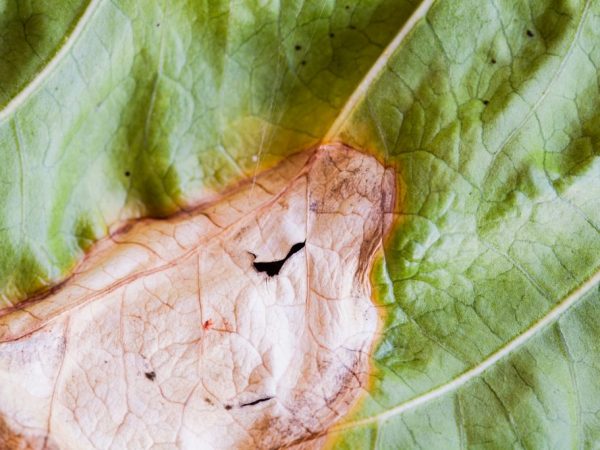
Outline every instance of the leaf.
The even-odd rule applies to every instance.
[[[385,320],[382,337],[373,352],[368,393],[353,412],[329,432],[328,445],[338,448],[590,447],[598,440],[598,326],[600,246],[599,80],[600,4],[594,1],[456,2],[437,0],[414,5],[408,2],[314,3],[219,5],[206,9],[198,2],[145,2],[143,7],[125,2],[92,2],[65,17],[82,17],[78,25],[64,25],[76,39],[47,39],[66,48],[40,77],[31,76],[32,62],[9,91],[17,98],[0,112],[0,148],[4,155],[0,188],[0,285],[8,304],[59,279],[92,242],[107,233],[109,224],[144,215],[163,216],[274,163],[297,150],[323,142],[340,141],[378,156],[396,170],[399,199],[396,222],[370,277]],[[29,79],[33,88],[15,91]]]

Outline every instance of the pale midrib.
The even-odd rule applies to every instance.
[[[77,23],[68,37],[63,42],[60,48],[49,61],[40,71],[36,73],[32,80],[11,99],[0,111],[0,123],[5,120],[18,109],[32,94],[36,92],[48,77],[70,51],[97,8],[101,0],[90,0],[86,8],[79,18]]]
[[[539,332],[559,318],[565,312],[600,282],[600,270],[597,270],[590,278],[561,301],[541,319],[536,322],[529,328],[490,355],[480,363],[452,380],[425,393],[404,402],[382,413],[362,419],[348,422],[332,427],[328,432],[333,433],[349,429],[372,424],[380,424],[393,417],[441,397],[456,390],[468,382],[481,374],[512,352],[519,348]]]
[[[378,58],[350,96],[333,123],[323,138],[323,142],[330,142],[335,138],[350,115],[356,106],[365,95],[368,89],[386,66],[390,58],[416,24],[426,15],[435,0],[423,0],[423,1],[401,28],[399,32],[389,44]]]

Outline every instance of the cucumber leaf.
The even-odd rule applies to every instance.
[[[394,226],[371,276],[382,314],[381,338],[372,351],[369,388],[353,413],[330,430],[326,444],[336,448],[501,448],[590,447],[600,436],[596,405],[600,397],[597,312],[600,307],[600,79],[600,3],[593,1],[404,1],[280,3],[133,2],[129,1],[62,2],[60,14],[44,1],[26,7],[8,1],[3,4],[0,85],[0,293],[8,306],[63,278],[92,243],[109,232],[112,225],[138,216],[167,216],[302,149],[325,142],[340,142],[374,155],[397,171],[398,201]]]

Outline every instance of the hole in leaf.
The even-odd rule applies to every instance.
[[[257,272],[264,272],[270,277],[278,275],[285,262],[294,254],[298,252],[305,247],[305,242],[300,242],[302,243],[297,243],[292,246],[287,255],[283,259],[274,261],[266,262],[254,262],[253,265]],[[255,259],[256,255],[252,254]]]
[[[261,398],[251,402],[240,404],[240,407],[253,406],[263,402],[265,402],[270,400],[274,397],[264,397],[266,398]]]
[[[151,372],[146,372],[145,375],[146,378],[151,381],[154,381],[156,377],[156,373],[153,371],[149,371]]]
[[[534,33],[530,30],[528,29],[526,32],[527,36],[532,37],[534,36]]]
[[[127,171],[124,173],[126,177],[129,177],[131,175],[130,171]]]
[[[489,100],[483,100],[484,105],[488,105],[489,104]]]

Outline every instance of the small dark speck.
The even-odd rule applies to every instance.
[[[205,398],[205,400],[208,404],[212,405],[213,403],[209,398]]]
[[[156,23],[156,27],[160,27],[160,23]]]
[[[329,33],[329,37],[331,38],[335,37],[335,34],[333,33]]]
[[[230,405],[226,405],[223,407],[227,410],[231,410],[232,408],[232,406]]]
[[[534,36],[534,33],[530,30],[528,29],[526,32],[527,36],[532,37]]]
[[[304,60],[302,60],[301,63],[302,66],[305,66],[306,65],[306,61]]]
[[[128,171],[126,171],[125,174],[126,177],[128,177],[132,174]]]
[[[153,371],[149,372],[146,372],[145,375],[146,378],[151,381],[154,381],[156,377],[156,373]]]
[[[351,26],[350,24],[349,29],[355,30],[356,28],[356,26],[352,25]]]
[[[349,10],[350,8],[349,4],[348,6],[347,4],[345,7],[346,10]]]
[[[103,362],[106,364],[109,362],[106,360]]]
[[[488,105],[489,104],[489,100],[483,100],[484,105]]]
[[[294,45],[296,46],[294,47],[296,51],[298,51],[302,49],[301,45],[297,44],[298,45]]]
[[[497,62],[495,58],[492,58],[491,61],[492,64],[496,64],[496,62]]]

